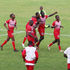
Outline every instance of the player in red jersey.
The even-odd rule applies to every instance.
[[[37,11],[35,15],[36,16],[32,16],[31,20],[33,20],[33,25],[34,29],[33,29],[36,39],[37,37],[35,28],[38,26],[36,24],[38,23],[40,18],[40,15]],[[24,44],[27,38],[27,26],[29,25],[29,21],[26,25],[26,36],[24,38],[22,45],[24,48]]]
[[[39,45],[44,38],[45,28],[46,19],[49,17],[53,16],[54,15],[58,13],[56,12],[52,13],[54,14],[49,15],[45,15],[43,11],[41,13],[41,18],[40,16],[41,21],[40,25],[39,23],[38,31],[40,35],[40,38],[37,44],[36,45],[38,48],[39,46]],[[49,26],[48,25],[48,27],[49,27]]]
[[[48,50],[50,50],[50,46],[51,46],[56,43],[58,43],[58,47],[60,52],[63,52],[63,50],[61,50],[60,41],[60,28],[63,28],[63,26],[61,26],[61,22],[59,16],[57,15],[56,14],[55,19],[56,19],[53,23],[51,27],[52,28],[54,28],[54,36],[55,40],[51,43],[48,45]]]
[[[34,47],[36,40],[37,42],[37,39],[34,33],[33,21],[31,19],[29,22],[29,25],[27,25],[27,36],[28,42],[32,42],[33,44]]]
[[[41,21],[39,12],[37,12],[36,11],[35,16],[33,16],[31,20],[33,20],[34,24],[33,25],[36,29],[38,27]],[[36,34],[36,30],[34,28],[35,36]]]
[[[16,27],[16,23],[15,16],[12,12],[12,14],[10,14],[10,19],[5,22],[4,26],[7,30],[8,36],[7,38],[1,46],[1,50],[3,50],[3,46],[11,39],[12,39],[12,43],[14,51],[14,52],[18,52],[18,50],[16,50],[15,45],[15,41],[13,33],[14,33],[14,28]],[[8,27],[5,25],[8,24]]]
[[[34,65],[37,63],[38,59],[38,53],[35,47],[33,47],[32,42],[29,42],[28,47],[24,47],[26,48],[22,51],[22,57],[25,63],[27,70],[34,70]]]

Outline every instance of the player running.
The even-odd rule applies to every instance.
[[[14,14],[10,14],[10,19],[5,22],[4,26],[7,30],[8,36],[7,38],[1,46],[1,50],[3,50],[3,46],[11,39],[12,39],[12,43],[14,51],[14,52],[18,52],[18,50],[16,50],[15,45],[15,39],[13,34],[14,32],[14,28],[16,28],[16,24],[15,15]],[[6,24],[8,24],[8,28],[7,25]]]
[[[25,48],[22,52],[22,57],[25,63],[27,70],[34,70],[34,65],[37,63],[38,59],[38,53],[35,47],[34,48],[31,42],[27,45],[29,46]]]
[[[56,14],[55,19],[56,19],[53,23],[51,27],[52,28],[54,28],[54,36],[55,40],[51,43],[48,45],[48,50],[50,50],[50,46],[51,46],[56,43],[58,43],[58,47],[60,52],[63,52],[63,50],[61,50],[60,41],[60,29],[64,27],[62,25],[61,27],[61,22],[58,14],[57,16]]]
[[[52,16],[58,13],[56,12],[52,13],[54,14],[49,15],[45,15],[45,14],[42,10],[41,15],[40,20],[41,18],[41,23],[39,24],[38,31],[40,35],[40,38],[37,44],[36,45],[39,49],[39,46],[41,42],[44,38],[45,30],[45,26],[46,20],[47,18]],[[49,26],[48,25],[48,27],[49,27]]]

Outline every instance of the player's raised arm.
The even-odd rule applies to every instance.
[[[6,23],[4,23],[4,27],[8,30],[9,30],[7,26],[6,27]]]
[[[50,17],[58,13],[59,12],[55,12],[53,13],[47,16]]]

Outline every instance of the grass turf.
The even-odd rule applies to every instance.
[[[4,29],[1,31],[0,29],[0,35],[5,34],[6,34],[6,31],[4,31],[5,29],[3,25],[6,20],[9,19],[9,14],[11,13],[15,13],[17,22],[17,25],[18,29],[14,31],[22,31],[22,30],[24,31],[25,30],[25,26],[28,21],[31,17],[32,16],[36,13],[35,12],[39,11],[39,7],[42,5],[43,6],[45,10],[48,15],[56,11],[58,11],[58,13],[60,16],[62,23],[62,24],[64,27],[64,29],[61,29],[61,34],[64,34],[69,35],[70,33],[69,28],[70,30],[70,28],[69,24],[70,26],[69,19],[70,21],[70,16],[69,11],[70,11],[69,7],[70,9],[69,3],[70,5],[70,0],[0,0],[0,28]],[[35,65],[35,70],[66,70],[67,66],[66,64],[66,60],[63,56],[63,53],[60,53],[58,49],[57,44],[56,44],[51,47],[51,51],[48,51],[47,46],[50,43],[54,40],[54,37],[49,35],[45,35],[45,39],[43,41],[40,46],[40,50],[38,51],[39,53],[39,60],[36,66]],[[0,51],[0,70],[26,70],[23,60],[22,61],[21,51],[20,51],[17,53],[13,52],[13,49],[11,41],[10,41],[4,46],[4,50],[2,51]],[[16,48],[20,50],[22,50],[23,49],[21,45],[25,35],[25,33],[21,33],[19,34],[15,34],[15,38]],[[70,39],[69,39],[70,37],[67,37],[61,36],[61,43],[62,49],[66,50],[65,49],[70,45]],[[51,23],[55,20],[54,17],[50,17],[52,18],[48,18],[46,22],[47,23],[53,24]],[[0,44],[2,44],[6,38],[8,36],[0,36]],[[53,30],[51,29],[46,29],[46,31],[44,32],[49,33],[53,33]],[[25,44],[27,47],[27,40]],[[38,36],[39,38],[39,35]]]

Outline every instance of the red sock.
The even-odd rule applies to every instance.
[[[59,52],[61,50],[61,46],[59,44],[58,49],[59,47]]]
[[[40,42],[39,42],[35,45],[38,46],[39,46]]]
[[[1,46],[2,48],[4,44],[5,45],[7,42],[7,40],[5,40],[3,44]]]
[[[50,42],[49,47],[54,44],[52,42],[51,44]]]
[[[13,40],[12,43],[14,50],[16,49],[15,46],[15,42]]]
[[[24,44],[27,38],[28,37],[24,37],[23,44]]]

